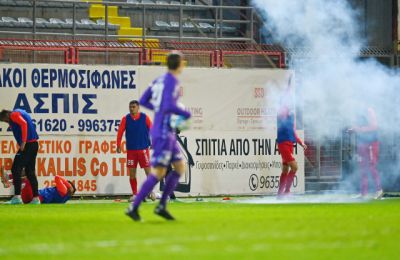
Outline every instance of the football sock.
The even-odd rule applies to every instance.
[[[285,193],[290,193],[290,189],[293,183],[294,178],[296,174],[296,172],[290,171],[287,177],[286,184],[286,188]]]
[[[133,209],[136,211],[142,202],[154,188],[159,181],[158,180],[154,175],[150,174],[149,175],[146,180],[143,184],[133,203]]]
[[[132,194],[135,195],[137,194],[137,179],[135,178],[129,178],[130,182],[130,185],[132,190]]]
[[[279,189],[278,190],[278,195],[282,195],[286,187],[286,182],[288,175],[287,173],[282,173],[280,177]]]
[[[375,183],[376,192],[377,191],[383,190],[382,189],[379,173],[377,170],[375,165],[371,165],[370,167],[370,171],[372,175],[373,179]]]
[[[167,200],[171,194],[172,193],[173,193],[178,183],[180,176],[177,172],[173,171],[166,177],[165,183],[165,187],[160,201],[160,205],[163,205],[165,208]]]
[[[367,195],[368,193],[368,166],[363,163],[361,163],[360,172],[361,176],[360,177],[361,184],[360,191],[362,195]]]

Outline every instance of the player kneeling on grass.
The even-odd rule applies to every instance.
[[[282,99],[280,107],[278,111],[277,120],[277,135],[278,149],[281,155],[282,159],[282,172],[280,178],[278,193],[278,199],[286,195],[290,194],[290,189],[293,183],[298,167],[297,163],[295,160],[293,153],[295,143],[300,144],[305,150],[307,147],[303,141],[297,136],[296,129],[294,108],[291,108],[290,103],[290,96],[287,96],[286,99]]]
[[[172,162],[174,170],[167,177],[165,183],[165,188],[161,198],[160,203],[155,210],[156,214],[168,220],[174,220],[173,216],[166,210],[166,204],[169,196],[175,189],[178,183],[180,176],[185,173],[185,164],[177,142],[175,130],[171,125],[181,129],[191,114],[178,106],[177,101],[179,97],[178,84],[177,76],[182,72],[184,65],[184,61],[182,55],[178,53],[170,53],[167,58],[168,72],[155,80],[151,85],[144,93],[140,100],[140,104],[145,107],[154,111],[155,113],[153,126],[151,130],[153,153],[151,161],[152,167],[152,172],[144,183],[134,201],[126,213],[130,217],[137,222],[141,219],[138,210],[143,200],[165,176],[168,167]]]
[[[42,189],[39,190],[39,198],[40,202],[44,204],[55,203],[66,203],[76,191],[76,189],[73,183],[67,180],[60,176],[55,176],[54,180],[55,186]],[[34,198],[33,194],[32,187],[29,180],[24,176],[22,178],[21,195],[22,202],[26,204],[31,202]],[[2,167],[0,174],[1,174],[1,180],[5,188],[10,188],[12,183],[12,174],[5,174]],[[24,175],[24,169],[22,174]]]
[[[137,180],[136,176],[138,163],[144,170],[147,177],[150,172],[150,157],[149,148],[151,144],[149,132],[152,126],[152,123],[149,117],[145,114],[139,111],[139,101],[134,100],[129,103],[130,113],[123,117],[118,130],[117,139],[117,152],[120,153],[123,147],[121,143],[123,134],[125,131],[127,155],[127,168],[129,169],[130,183],[133,195],[130,200],[132,202],[137,194]],[[155,193],[150,193],[149,198],[154,201],[155,197]]]

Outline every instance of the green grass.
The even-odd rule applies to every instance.
[[[365,203],[331,204],[246,204],[209,202],[197,203],[175,203],[170,205],[170,211],[178,218],[177,222],[166,222],[151,213],[155,204],[144,204],[141,210],[144,221],[136,224],[123,214],[127,203],[74,203],[63,205],[26,205],[20,206],[0,205],[0,259],[60,258],[69,259],[119,259],[124,258],[135,259],[169,259],[173,258],[188,259],[210,258],[215,259],[398,259],[400,235],[400,199],[392,199]]]

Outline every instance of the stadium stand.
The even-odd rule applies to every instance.
[[[254,42],[253,20],[248,21],[246,32],[240,32],[239,27],[242,21],[236,18],[232,18],[231,13],[239,13],[242,7],[253,12],[251,7],[225,6],[212,6],[211,2],[201,1],[184,1],[180,2],[176,1],[128,0],[121,2],[90,1],[86,2],[74,1],[52,1],[48,0],[28,1],[9,0],[0,2],[0,24],[1,38],[34,39],[54,39],[58,40],[91,39],[129,41],[134,41],[137,47],[143,47],[152,48],[153,57],[152,63],[165,63],[165,51],[158,52],[154,49],[161,49],[161,42],[170,40],[191,41],[229,41]],[[278,66],[283,65],[280,60]],[[228,66],[232,64],[227,62]]]
[[[0,9],[1,23],[1,28],[5,29],[19,27],[17,28],[41,29],[45,28],[60,29],[71,29],[69,20],[75,18],[76,29],[88,29],[99,30],[105,28],[106,23],[110,23],[108,36],[121,35],[123,40],[130,37],[134,37],[139,38],[146,34],[143,30],[153,33],[160,38],[169,36],[184,37],[192,37],[201,36],[211,38],[222,38],[226,35],[246,39],[238,33],[238,27],[230,25],[224,23],[223,19],[216,17],[222,11],[215,9],[208,9],[208,5],[200,5],[193,2],[185,2],[182,4],[176,1],[158,1],[144,0],[142,1],[128,0],[125,5],[115,6],[108,2],[105,4],[98,2],[89,3],[85,2],[74,2],[34,1],[26,1],[9,0],[0,2],[1,10]],[[187,35],[179,35],[180,27]],[[97,34],[97,32],[83,32],[90,34]],[[104,19],[104,23],[96,21]],[[94,24],[104,25],[102,28]],[[83,34],[79,31],[74,34]],[[35,18],[37,23],[32,23]],[[142,18],[145,11],[145,19]],[[171,36],[171,32],[177,33]],[[106,12],[108,17],[105,20]],[[67,33],[62,31],[59,33]]]

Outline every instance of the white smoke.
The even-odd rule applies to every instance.
[[[389,135],[398,134],[400,125],[399,116],[400,112],[399,103],[400,78],[396,72],[385,67],[373,59],[360,60],[359,56],[361,48],[365,46],[366,40],[361,37],[358,19],[359,12],[345,0],[254,0],[253,3],[265,19],[265,27],[273,36],[273,40],[289,48],[305,49],[308,59],[297,55],[292,60],[292,68],[300,75],[300,80],[297,85],[298,90],[297,94],[304,104],[304,121],[313,122],[309,127],[320,137],[328,137],[339,136],[343,129],[351,126],[354,122],[354,117],[360,109],[371,107],[376,111],[378,120],[380,134]]]

